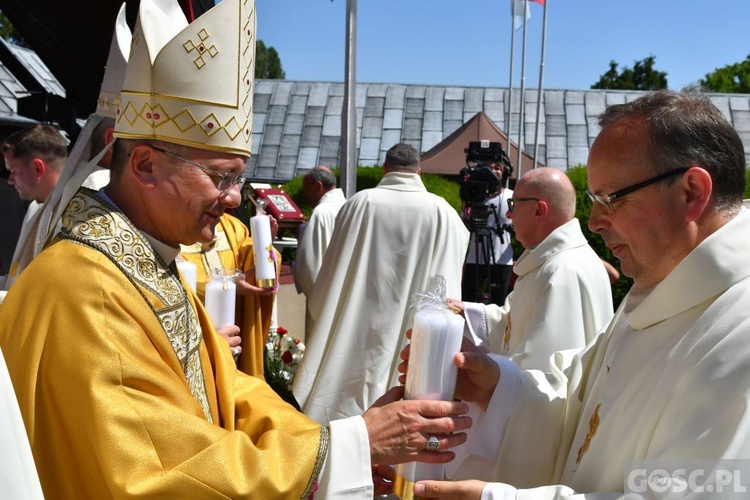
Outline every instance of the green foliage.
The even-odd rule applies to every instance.
[[[6,15],[0,11],[0,37],[10,43],[24,47],[28,47],[28,45],[21,34],[12,24]]]
[[[705,79],[700,80],[700,84],[708,90],[720,93],[750,93],[750,54],[744,61],[719,68],[712,72],[706,75]]]
[[[619,260],[613,256],[611,250],[607,248],[601,236],[589,230],[588,225],[589,216],[591,211],[592,203],[585,193],[587,186],[587,170],[585,166],[578,166],[568,170],[567,174],[575,189],[577,201],[576,212],[576,217],[580,222],[583,233],[590,245],[600,257],[611,264],[620,272],[620,267]],[[613,298],[614,306],[616,309],[633,284],[633,280],[621,274],[620,278],[613,288]]]
[[[746,199],[750,199],[750,170],[746,170],[745,181],[744,195],[743,198]]]
[[[667,73],[654,70],[655,56],[650,56],[640,61],[636,61],[633,68],[624,67],[622,72],[618,72],[618,63],[613,60],[610,63],[610,68],[605,74],[601,75],[600,80],[590,87],[594,89],[646,90],[654,90],[667,88]]]
[[[285,74],[278,53],[275,48],[266,46],[262,40],[258,40],[256,44],[256,55],[255,78],[262,79],[285,79]]]

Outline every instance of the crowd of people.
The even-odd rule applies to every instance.
[[[315,210],[299,233],[294,278],[306,301],[306,350],[292,389],[301,411],[283,401],[263,380],[264,356],[276,289],[256,280],[254,242],[246,225],[230,213],[241,205],[245,167],[250,150],[255,12],[251,1],[225,0],[189,24],[176,0],[142,0],[133,32],[126,26],[124,5],[117,20],[99,104],[70,150],[56,127],[38,124],[9,136],[0,148],[18,196],[31,202],[0,301],[0,431],[6,475],[0,493],[9,498],[101,498],[135,496],[174,498],[370,498],[393,491],[395,464],[417,461],[446,464],[442,480],[418,480],[409,486],[419,498],[505,499],[616,498],[625,494],[623,474],[635,459],[658,464],[701,459],[718,468],[720,459],[750,459],[750,317],[742,313],[750,268],[742,252],[750,243],[750,217],[743,205],[745,153],[739,136],[709,97],[695,89],[653,92],[603,111],[588,162],[589,221],[576,219],[576,190],[562,170],[543,167],[524,173],[512,189],[503,181],[489,198],[495,227],[509,227],[524,249],[517,259],[506,259],[511,231],[493,250],[493,269],[480,260],[471,224],[443,199],[427,191],[420,177],[420,153],[408,143],[395,144],[386,152],[381,183],[345,199],[330,168],[316,165],[303,176],[303,193]],[[462,352],[455,356],[458,375],[454,401],[404,400],[413,299],[439,276],[446,280],[445,302],[466,319]],[[237,269],[235,325],[214,325],[203,304],[207,281],[215,270]],[[635,285],[614,312],[609,270],[583,237],[582,222],[601,236]],[[205,65],[186,55],[185,41],[208,32],[222,54]],[[499,282],[488,304],[479,292],[484,280]],[[177,263],[190,261],[196,269],[195,289]],[[496,176],[506,182],[509,172],[490,164]],[[718,475],[704,474],[705,487],[713,487]],[[518,278],[505,288],[511,269]],[[200,117],[186,127],[185,116]]]

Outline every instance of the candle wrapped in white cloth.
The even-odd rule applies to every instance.
[[[409,366],[406,378],[405,399],[436,400],[451,401],[454,395],[457,373],[454,357],[460,351],[465,320],[460,316],[450,311],[445,301],[445,282],[443,276],[438,276],[432,290],[427,293],[420,292],[412,307],[416,309],[412,331]],[[421,480],[442,480],[444,464],[430,464],[413,462],[397,465],[394,492],[403,500],[414,499],[413,488],[414,483]]]
[[[209,316],[213,324],[216,329],[235,324],[236,287],[234,280],[237,275],[236,270],[223,271],[220,269],[214,269],[211,280],[206,284],[205,291],[205,306]]]

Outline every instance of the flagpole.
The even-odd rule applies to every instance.
[[[344,105],[342,110],[341,155],[340,183],[346,197],[349,198],[356,193],[356,166],[357,162],[356,135],[356,32],[357,0],[347,0],[346,13],[346,48],[344,94]]]
[[[533,168],[537,168],[538,159],[539,141],[540,122],[542,103],[542,97],[546,47],[547,14],[548,4],[549,0],[546,0],[544,4],[543,23],[542,41],[541,58],[538,89],[536,117],[535,134],[534,159]]]
[[[519,122],[517,149],[517,178],[521,179],[522,171],[522,148],[524,121],[525,101],[525,68],[526,50],[527,28],[526,12],[528,11],[528,0],[524,0],[524,20],[523,33],[522,52],[521,75],[520,105]]]
[[[513,85],[514,49],[515,31],[515,4],[513,3],[511,13],[511,38],[510,49],[511,53],[510,55],[509,84],[508,103],[507,107],[506,132],[507,141],[506,150],[509,157],[511,153],[511,125],[512,107]],[[515,2],[515,0],[511,0],[511,2]]]

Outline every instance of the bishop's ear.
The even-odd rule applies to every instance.
[[[155,189],[157,182],[158,156],[158,152],[146,144],[139,144],[132,149],[129,157],[127,166],[137,183],[146,189]]]
[[[686,207],[686,216],[690,221],[697,220],[704,212],[709,202],[712,191],[712,180],[708,171],[700,167],[692,167],[682,175],[681,185],[683,190]]]

